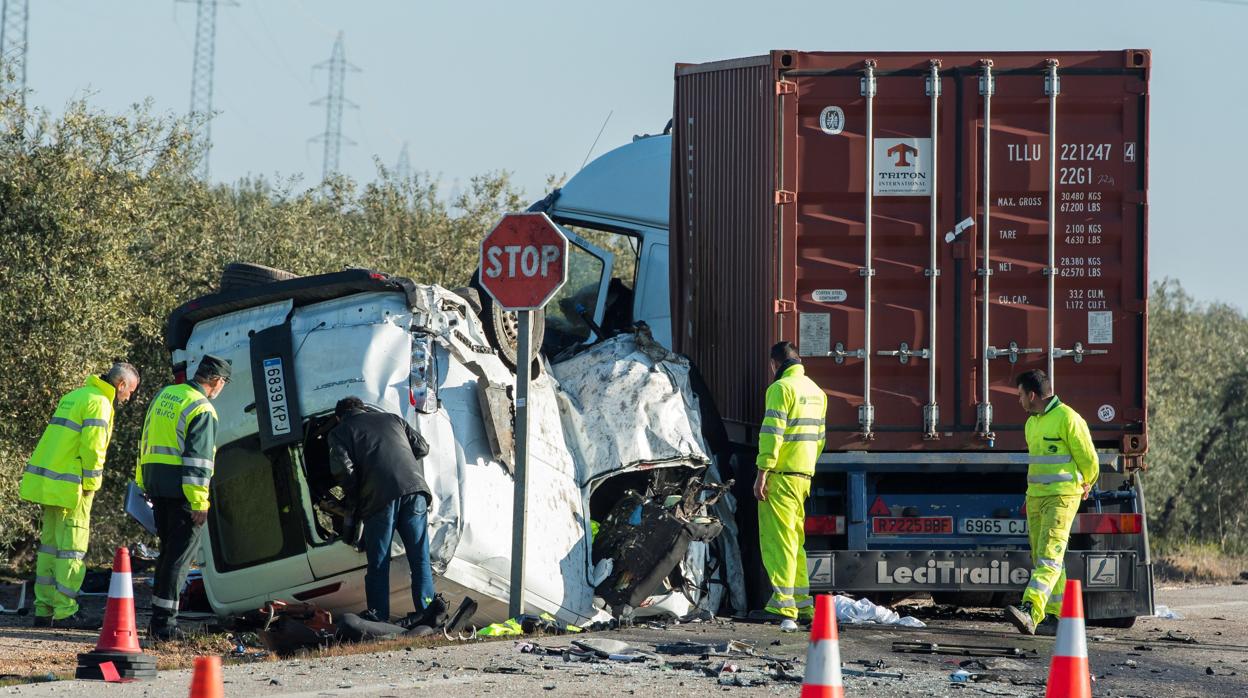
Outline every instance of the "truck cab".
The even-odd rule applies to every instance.
[[[591,342],[644,321],[657,342],[670,348],[672,335],[668,272],[668,230],[671,136],[667,134],[638,136],[631,143],[600,156],[575,175],[566,184],[532,206],[529,211],[544,212],[567,233],[573,245],[569,268],[569,282],[546,309],[546,351],[553,356],[573,342]]]

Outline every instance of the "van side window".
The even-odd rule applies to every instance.
[[[210,535],[215,565],[220,573],[305,553],[306,547],[302,524],[296,512],[300,509],[289,462],[289,453],[284,449],[275,449],[271,458],[260,450],[258,437],[251,436],[224,446],[217,451],[214,476],[211,481]]]

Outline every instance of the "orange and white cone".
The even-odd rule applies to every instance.
[[[138,638],[129,552],[127,548],[121,547],[116,551],[103,624],[96,647],[93,651],[77,655],[79,663],[75,677],[82,679],[124,680],[154,678],[156,674],[155,658],[142,653]]]
[[[130,559],[128,549],[120,546],[116,551],[113,569],[110,579],[109,594],[101,632],[95,649],[99,652],[112,652],[137,654],[141,652],[136,625],[135,609]]]
[[[1046,691],[1046,698],[1092,698],[1081,585],[1080,580],[1068,579],[1066,584],[1054,651],[1051,661]]]
[[[839,647],[839,641],[834,596],[824,594],[816,597],[815,611],[812,625],[804,678],[800,698],[843,698],[844,694]]]
[[[223,698],[224,694],[221,658],[217,656],[199,656],[194,659],[194,667],[190,689],[189,698]]]

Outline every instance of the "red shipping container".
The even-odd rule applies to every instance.
[[[810,375],[829,395],[828,449],[906,451],[1025,450],[1014,379],[1021,370],[1051,368],[1056,392],[1087,419],[1097,445],[1137,456],[1146,450],[1147,142],[1149,51],[1127,50],[1071,53],[808,53],[778,50],[764,57],[676,67],[671,224],[673,328],[675,347],[698,363],[735,438],[749,441],[761,421],[769,345],[784,339],[797,343]]]

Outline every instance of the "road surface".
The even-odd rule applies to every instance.
[[[225,666],[226,696],[401,696],[418,691],[460,696],[600,696],[633,695],[707,696],[712,691],[744,696],[795,695],[799,685],[788,681],[776,662],[752,656],[667,656],[635,663],[608,661],[586,663],[517,652],[515,639],[344,656],[315,656],[294,660],[233,664]],[[1041,696],[1053,639],[1021,637],[1005,625],[994,610],[959,610],[923,605],[900,609],[922,618],[929,627],[921,629],[847,625],[841,628],[841,653],[846,668],[864,669],[860,662],[883,663],[882,672],[904,674],[904,679],[845,677],[848,695],[895,696]],[[1248,586],[1159,587],[1157,601],[1184,616],[1182,620],[1143,618],[1130,631],[1089,627],[1088,644],[1096,696],[1165,696],[1169,698],[1248,695]],[[650,653],[660,643],[743,640],[752,644],[757,654],[791,661],[787,675],[802,675],[807,639],[801,634],[781,634],[776,627],[718,621],[711,623],[639,628],[590,635],[627,642]],[[186,696],[190,671],[162,671],[156,681],[116,685],[71,680],[0,688],[0,696]],[[1027,654],[1022,660],[903,654],[891,650],[897,640],[1019,648]],[[991,676],[979,683],[953,684],[948,677],[966,661],[979,661],[970,670]],[[528,638],[543,647],[565,647],[574,636]],[[26,627],[20,635],[29,639],[40,632]],[[725,663],[737,665],[738,672],[719,671]],[[1164,638],[1168,636],[1195,640],[1194,645]]]

